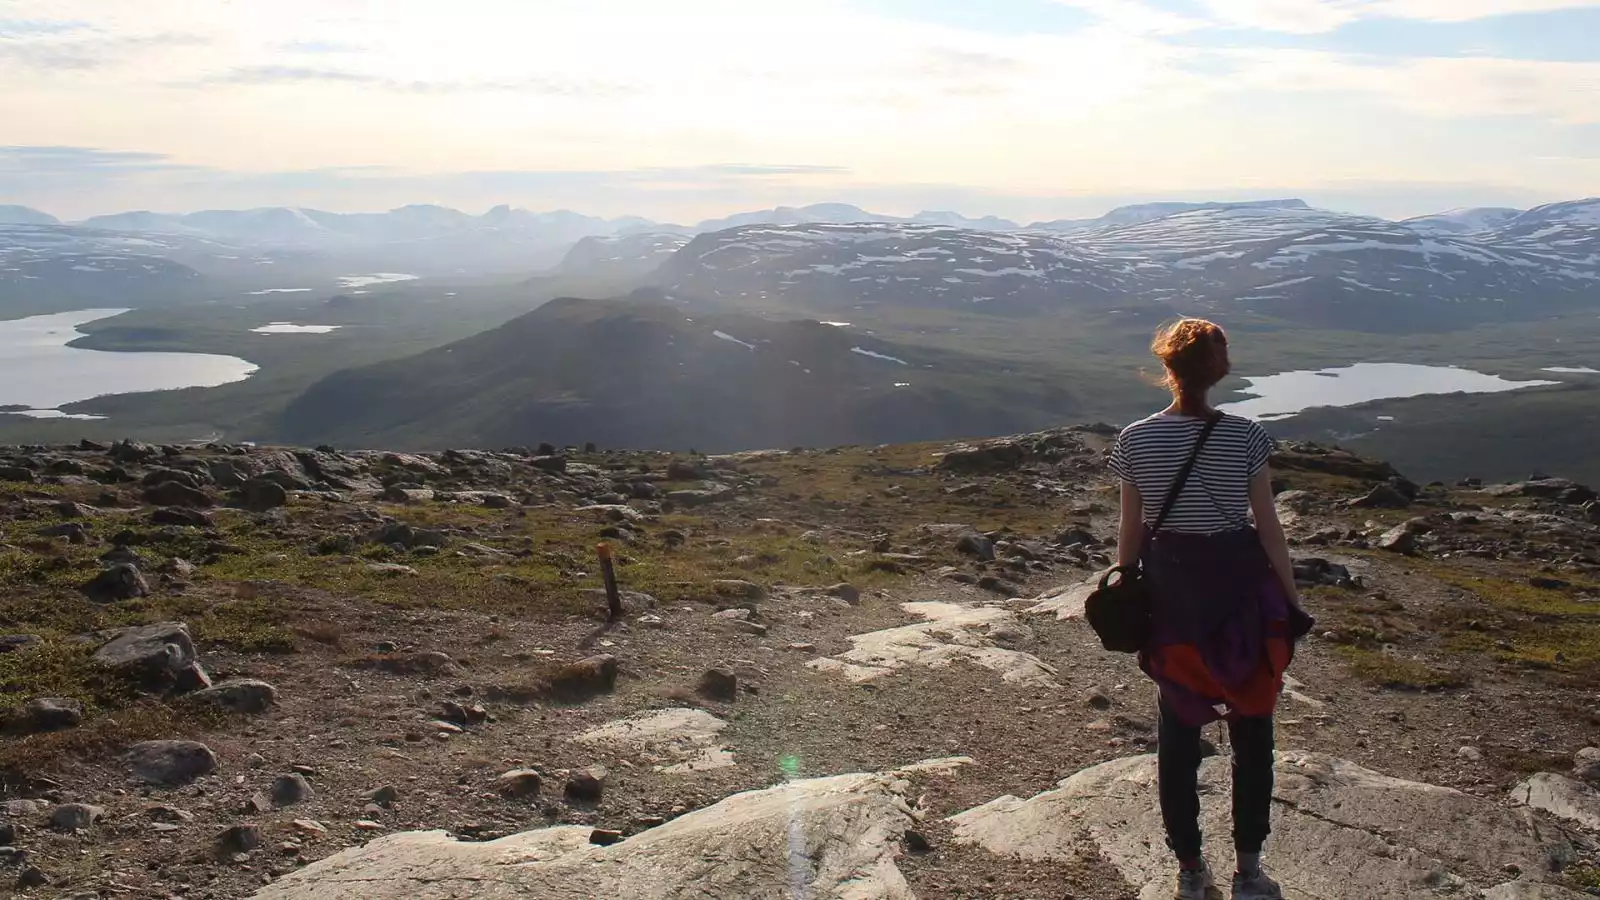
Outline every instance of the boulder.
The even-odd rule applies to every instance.
[[[1573,772],[1574,777],[1591,782],[1600,782],[1600,748],[1594,747],[1587,747],[1578,751],[1575,756]]]
[[[278,776],[271,786],[270,795],[273,806],[282,808],[298,804],[314,797],[314,792],[304,775],[297,773]]]
[[[997,646],[997,636],[1013,633],[1020,624],[1015,613],[1000,607],[938,602],[913,602],[900,605],[904,611],[925,621],[850,637],[852,649],[836,656],[817,659],[806,664],[809,669],[836,673],[855,683],[867,683],[913,665],[940,669],[962,661],[991,670],[1006,682],[1057,688],[1056,670],[1033,655],[1013,648]]]
[[[173,507],[156,509],[151,514],[149,520],[153,525],[204,528],[214,526],[214,521],[211,515],[199,510]]]
[[[83,719],[82,705],[79,700],[62,698],[35,698],[27,703],[24,709],[24,720],[28,729],[34,732],[50,732],[71,729],[81,724]]]
[[[107,568],[83,585],[81,589],[88,598],[97,603],[108,603],[135,599],[146,596],[150,593],[149,585],[136,565],[130,563],[118,563]]]
[[[493,789],[501,795],[513,799],[525,799],[538,796],[542,786],[543,778],[536,770],[519,769],[506,772],[496,778]]]
[[[167,507],[208,508],[214,505],[211,497],[201,490],[175,481],[166,481],[149,488],[142,494],[143,502],[150,505]]]
[[[124,629],[97,650],[93,657],[96,662],[150,689],[195,690],[209,686],[209,680],[198,664],[194,644],[185,624],[168,622]]]
[[[69,833],[88,829],[105,816],[105,810],[101,807],[78,803],[67,803],[56,807],[52,812],[50,818],[50,827],[55,831]]]
[[[1520,783],[1511,792],[1511,801],[1547,812],[1556,817],[1576,824],[1588,830],[1600,833],[1600,791],[1580,781],[1556,773],[1539,773]]]
[[[1391,484],[1386,483],[1377,485],[1365,496],[1350,502],[1349,506],[1356,508],[1383,509],[1404,509],[1411,506],[1413,499]]]
[[[625,751],[653,764],[657,771],[674,774],[715,770],[734,765],[733,754],[720,745],[719,736],[728,723],[704,710],[687,708],[671,708],[641,714],[608,723],[577,736],[574,740],[596,749],[610,752]]]
[[[1447,788],[1389,777],[1327,755],[1291,751],[1278,754],[1272,843],[1267,856],[1268,868],[1290,897],[1360,898],[1364,900],[1416,900],[1423,897],[1477,897],[1510,874],[1487,882],[1475,881],[1479,873],[1518,872],[1533,880],[1555,880],[1560,868],[1576,859],[1576,847],[1559,832],[1540,824],[1532,813]],[[1087,854],[1106,860],[1146,900],[1170,897],[1173,863],[1163,839],[1154,755],[1123,758],[1089,768],[1061,782],[1057,788],[1028,800],[1005,796],[951,818],[958,842],[980,846],[994,853],[1024,860],[1076,860]],[[1202,824],[1208,835],[1229,833],[1229,760],[1215,757],[1202,763]],[[1228,871],[1233,861],[1220,841],[1209,848],[1216,871]]]
[[[194,702],[212,704],[232,712],[254,714],[264,713],[277,703],[277,692],[274,686],[264,681],[248,679],[226,681],[195,692],[189,696]]]
[[[477,900],[621,898],[632,900],[676,900],[680,898],[789,898],[801,894],[813,900],[914,900],[914,894],[896,865],[905,832],[915,825],[906,780],[897,773],[867,773],[789,782],[774,788],[738,794],[607,846],[592,843],[593,825],[555,826],[489,842],[458,842],[442,831],[387,836],[289,873],[257,893],[256,900],[446,900],[470,895]]]
[[[214,771],[217,765],[216,755],[205,745],[194,741],[158,740],[139,743],[130,748],[127,758],[132,772],[137,778],[149,784],[172,787],[185,785]]]
[[[572,702],[584,700],[613,690],[620,667],[618,661],[613,655],[603,654],[586,658],[563,666],[549,676],[545,688],[547,694],[556,699]]]
[[[569,803],[587,805],[599,804],[603,798],[606,775],[603,769],[589,769],[572,772],[568,775],[563,790],[563,797]]]
[[[1409,555],[1417,552],[1416,532],[1412,529],[1408,523],[1392,528],[1379,537],[1375,546],[1379,549],[1391,552]]]
[[[288,491],[280,484],[273,480],[263,477],[257,477],[246,481],[237,491],[237,500],[240,506],[247,510],[255,512],[264,512],[288,505]]]
[[[6,482],[30,484],[37,482],[37,477],[34,472],[27,468],[16,466],[0,466],[0,482]]]
[[[758,602],[765,600],[767,596],[767,590],[762,586],[749,581],[733,579],[725,579],[712,581],[711,588],[718,597],[735,600]]]
[[[960,535],[954,548],[959,552],[968,555],[974,556],[983,561],[993,561],[995,557],[995,548],[993,543],[990,539],[975,531],[969,531]]]
[[[737,676],[732,670],[718,667],[706,670],[702,675],[697,686],[697,691],[700,695],[711,699],[729,702],[737,699],[739,686]]]

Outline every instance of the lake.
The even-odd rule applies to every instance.
[[[1560,383],[1546,380],[1514,381],[1467,369],[1395,363],[1358,363],[1351,366],[1310,371],[1293,371],[1267,376],[1245,377],[1250,386],[1241,391],[1252,396],[1248,399],[1222,405],[1220,409],[1239,415],[1262,420],[1282,419],[1315,407],[1345,407],[1377,400],[1458,393],[1495,393]]]
[[[13,413],[40,418],[61,418],[60,406],[105,395],[217,386],[243,380],[258,370],[254,364],[239,358],[210,354],[159,352],[111,352],[68,347],[68,343],[82,336],[78,326],[121,314],[125,309],[91,309],[0,322],[0,407],[21,406],[28,410]]]
[[[274,322],[267,325],[251,329],[252,333],[265,334],[328,334],[343,326],[333,325],[303,325],[286,322]]]

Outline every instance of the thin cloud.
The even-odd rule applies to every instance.
[[[1600,0],[1203,0],[1205,8],[1217,24],[1296,34],[1318,34],[1330,32],[1360,20],[1388,18],[1430,22],[1463,22],[1509,15],[1541,13],[1600,7]]]
[[[110,151],[84,147],[11,145],[0,147],[0,171],[37,174],[76,173],[80,174],[173,171],[197,168],[192,166],[176,163],[166,154],[137,151]]]
[[[237,68],[184,85],[189,87],[287,85],[313,83],[344,84],[412,94],[446,94],[488,92],[523,92],[553,95],[592,96],[606,95],[622,91],[621,86],[589,81],[578,81],[539,77],[479,80],[440,80],[436,81],[399,79],[344,69],[290,65],[257,65]]]
[[[91,29],[90,23],[76,20],[46,20],[0,19],[0,39],[12,39],[61,34]]]
[[[356,44],[333,41],[313,40],[300,40],[288,42],[278,45],[278,49],[288,53],[311,54],[346,54],[366,52],[366,48]]]

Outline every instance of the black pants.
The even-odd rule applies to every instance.
[[[1198,770],[1201,760],[1201,728],[1186,725],[1162,702],[1160,706],[1158,757],[1160,803],[1169,846],[1182,861],[1201,856],[1202,836],[1199,823]],[[1240,718],[1228,725],[1233,751],[1233,817],[1235,850],[1245,853],[1259,853],[1269,833],[1274,761],[1274,728],[1272,717]]]

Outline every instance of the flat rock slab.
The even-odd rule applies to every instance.
[[[728,723],[704,710],[685,708],[672,708],[638,715],[606,724],[577,736],[574,740],[597,749],[617,748],[656,764],[656,771],[677,773],[712,770],[734,766],[733,754],[719,745],[719,734]]]
[[[1416,900],[1422,898],[1542,897],[1527,887],[1508,885],[1504,867],[1514,865],[1531,881],[1547,878],[1575,858],[1575,848],[1562,833],[1540,822],[1531,810],[1512,808],[1446,788],[1388,777],[1343,760],[1319,754],[1288,752],[1279,754],[1272,837],[1266,852],[1267,869],[1283,884],[1287,900]],[[1171,894],[1176,867],[1166,847],[1158,804],[1156,757],[1147,755],[1116,760],[1077,773],[1053,790],[1027,800],[1006,796],[953,817],[957,839],[1001,854],[1036,859],[1070,858],[1083,850],[1096,853],[1116,867],[1144,900],[1163,900]],[[1212,758],[1202,766],[1202,820],[1215,870],[1231,872],[1229,763],[1225,758]]]
[[[1092,580],[1055,589],[1044,594],[1032,601],[1024,612],[1033,615],[1053,615],[1060,621],[1083,618],[1087,598],[1098,588],[1098,578]]]
[[[751,900],[915,900],[895,862],[904,833],[915,820],[904,796],[910,785],[896,773],[845,775],[794,782],[769,789],[739,794],[607,847],[591,845],[589,826],[557,826],[484,843],[456,842],[443,832],[399,833],[338,854],[289,875],[255,895],[258,900],[488,900],[537,897],[542,900],[747,898]]]
[[[1029,653],[997,645],[1025,639],[1027,632],[1013,612],[1001,606],[975,605],[940,602],[913,602],[902,604],[904,610],[927,621],[850,637],[852,649],[836,656],[817,659],[806,664],[814,670],[837,673],[855,683],[868,682],[911,666],[942,668],[962,660],[996,672],[1005,681],[1059,688],[1056,670]]]
[[[1600,835],[1600,792],[1584,783],[1563,775],[1552,773],[1539,773],[1516,786],[1511,795],[1513,801],[1543,811]]]

